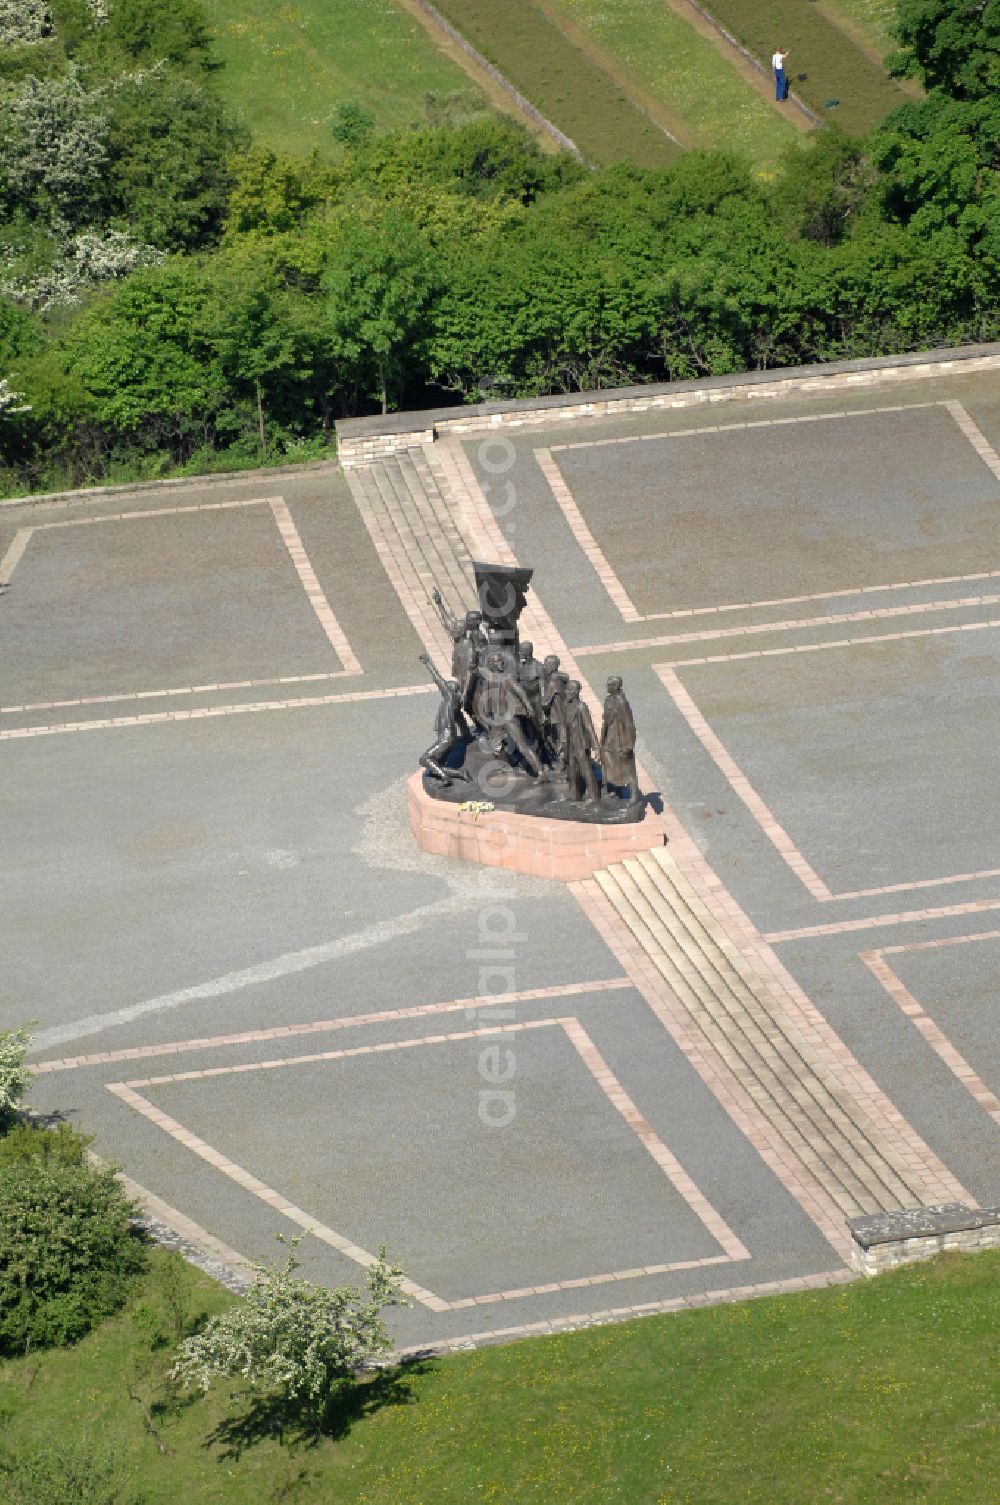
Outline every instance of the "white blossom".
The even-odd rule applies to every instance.
[[[51,14],[47,0],[0,0],[0,47],[29,45],[40,40],[51,32]]]
[[[121,231],[94,229],[71,235],[61,246],[57,258],[47,270],[27,279],[18,277],[9,260],[6,273],[0,269],[0,291],[13,301],[43,312],[54,308],[76,306],[89,288],[99,283],[123,277],[142,267],[156,264],[164,259],[164,254],[151,245],[137,241]]]
[[[215,1377],[243,1378],[260,1391],[279,1391],[308,1407],[320,1408],[337,1384],[352,1377],[366,1362],[388,1351],[392,1344],[380,1314],[387,1306],[408,1304],[400,1293],[402,1271],[387,1264],[384,1248],[367,1272],[367,1294],[353,1287],[327,1289],[296,1277],[295,1238],[285,1267],[255,1265],[256,1280],[244,1298],[209,1321],[199,1334],[182,1342],[172,1374],[184,1384],[207,1390]]]
[[[32,1079],[32,1075],[25,1065],[26,1056],[31,1044],[31,1036],[26,1028],[21,1027],[14,1030],[0,1031],[0,1122],[10,1117],[16,1110],[26,1090]],[[18,398],[19,394],[10,392],[7,381],[0,379],[0,417],[5,412],[26,411],[24,407],[11,406]]]
[[[100,92],[85,89],[74,66],[59,78],[48,79],[29,78],[4,98],[0,107],[0,173],[8,195],[16,200],[43,192],[57,212],[78,202],[102,176],[107,158],[108,120],[100,105]]]

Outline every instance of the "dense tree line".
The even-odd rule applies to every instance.
[[[926,93],[888,117],[862,142],[825,131],[793,151],[772,178],[725,154],[690,153],[669,170],[585,170],[573,158],[545,155],[528,135],[503,121],[382,136],[352,131],[338,163],[283,158],[246,140],[226,118],[213,89],[211,53],[197,0],[0,0],[0,487],[17,489],[323,454],[336,416],[390,406],[545,393],[828,360],[1000,337],[1000,0],[899,0],[897,71],[918,77]]]

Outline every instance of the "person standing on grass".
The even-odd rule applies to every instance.
[[[784,102],[788,97],[788,83],[785,68],[785,60],[789,54],[787,50],[777,49],[772,58],[772,66],[775,76],[776,102]]]

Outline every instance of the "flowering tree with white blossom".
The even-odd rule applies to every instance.
[[[12,47],[29,45],[42,39],[51,32],[51,16],[48,0],[0,0],[0,47]]]
[[[367,1293],[353,1287],[330,1289],[310,1283],[295,1274],[299,1264],[294,1252],[299,1240],[294,1238],[284,1267],[256,1264],[256,1280],[245,1296],[225,1311],[211,1318],[202,1331],[182,1342],[172,1374],[183,1385],[208,1390],[214,1378],[244,1378],[255,1391],[280,1394],[297,1405],[318,1424],[335,1388],[353,1379],[365,1363],[391,1349],[391,1340],[381,1315],[388,1306],[408,1305],[401,1292],[402,1270],[387,1263],[384,1246],[367,1272]]]

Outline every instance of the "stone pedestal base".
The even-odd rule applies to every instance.
[[[410,826],[420,847],[428,852],[537,876],[570,881],[589,877],[593,872],[634,854],[664,845],[663,830],[653,811],[648,810],[643,820],[627,824],[605,825],[515,814],[499,809],[477,816],[455,804],[431,798],[423,789],[422,774],[416,772],[408,782]]]

